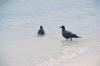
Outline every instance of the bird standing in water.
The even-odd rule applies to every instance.
[[[66,32],[65,26],[61,26],[60,28],[62,28],[62,36],[66,39],[71,39],[72,42],[72,38],[81,38],[75,34],[71,33],[73,32],[67,31]]]
[[[45,30],[44,32],[43,26],[40,26],[40,29],[38,31],[38,35],[43,36],[41,35],[45,35]]]

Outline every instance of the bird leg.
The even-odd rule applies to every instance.
[[[72,37],[71,40],[72,42]]]
[[[66,37],[66,42],[68,40]]]

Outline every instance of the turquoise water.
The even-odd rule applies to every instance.
[[[92,52],[96,52],[100,51],[100,40],[99,42],[100,36],[99,37],[100,31],[100,22],[99,15],[100,9],[99,1],[97,0],[72,0],[68,1],[64,0],[60,1],[61,0],[49,0],[51,1],[43,0],[28,0],[30,1],[24,0],[2,0],[4,1],[1,0],[0,5],[1,5],[0,10],[0,54],[0,66],[43,66],[47,64],[49,66],[53,63],[55,64],[60,62],[53,62],[55,61],[50,62],[52,59],[56,61],[58,60],[65,60],[66,62],[74,58],[83,54],[91,53]],[[83,37],[84,38],[78,39],[73,39],[73,41],[65,41],[65,40],[61,35],[61,29],[59,28],[61,25],[65,25],[67,30],[71,31],[76,34]],[[40,25],[43,25],[46,32],[46,35],[43,37],[38,37],[37,34],[37,30],[38,30]],[[61,66],[60,64],[57,65]],[[42,63],[45,62],[47,63]]]

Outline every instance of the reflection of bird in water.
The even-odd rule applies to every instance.
[[[40,26],[40,29],[38,31],[38,35],[43,36],[41,35],[45,35],[45,30],[44,32],[43,26]]]
[[[62,36],[67,39],[71,39],[72,42],[72,38],[81,38],[75,34],[71,33],[73,32],[67,31],[66,32],[65,26],[61,26],[60,28],[62,28]]]

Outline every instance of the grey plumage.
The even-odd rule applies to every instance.
[[[61,26],[60,28],[62,28],[62,36],[67,39],[71,39],[72,41],[72,38],[81,38],[75,34],[71,33],[73,32],[67,31],[66,32],[65,26]]]
[[[40,26],[40,29],[38,31],[38,35],[44,35],[45,33],[44,28],[43,30],[43,26]]]

